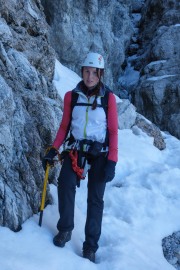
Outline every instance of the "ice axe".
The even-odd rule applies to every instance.
[[[43,189],[41,202],[40,209],[39,225],[40,227],[42,224],[43,212],[45,204],[46,193],[47,185],[48,180],[49,170],[51,166],[47,163],[46,168],[45,174],[44,183]]]

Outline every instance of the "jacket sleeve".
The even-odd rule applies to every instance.
[[[68,132],[69,127],[71,119],[71,105],[72,91],[68,91],[65,95],[64,100],[64,108],[63,113],[62,120],[55,139],[53,143],[53,148],[54,146],[57,150],[62,145],[65,139]]]
[[[111,160],[117,162],[118,158],[118,118],[116,102],[115,96],[112,93],[109,94],[108,103],[108,108],[107,121],[107,125],[109,137],[109,147],[108,160]]]

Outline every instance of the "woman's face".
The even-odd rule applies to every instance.
[[[98,70],[98,74],[96,68],[92,67],[83,67],[83,74],[82,72],[83,80],[84,82],[87,87],[87,88],[91,88],[95,86],[99,81],[99,77],[98,77],[100,74],[100,70]]]

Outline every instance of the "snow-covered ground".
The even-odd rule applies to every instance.
[[[84,227],[86,215],[86,202],[87,180],[83,180],[76,194],[75,221],[75,228],[72,235],[72,240],[66,244],[64,248],[55,247],[52,242],[53,236],[57,233],[56,226],[58,218],[57,195],[56,186],[50,185],[51,190],[54,200],[54,204],[47,206],[44,212],[42,227],[38,226],[39,215],[35,215],[24,223],[20,232],[16,233],[12,232],[8,228],[0,227],[0,270],[7,270],[96,270],[169,270],[174,269],[164,258],[161,245],[162,238],[180,229],[180,141],[174,137],[167,134],[163,133],[167,146],[165,150],[161,151],[153,146],[153,140],[144,133],[139,131],[138,135],[133,134],[132,130],[121,130],[119,133],[119,160],[116,169],[116,174],[115,178],[112,182],[107,184],[104,200],[105,204],[101,238],[99,242],[99,248],[97,252],[97,263],[94,264],[87,260],[82,258],[81,254],[82,244],[84,240]],[[54,82],[62,98],[66,90],[72,89],[80,79],[77,75],[61,65],[57,61]]]

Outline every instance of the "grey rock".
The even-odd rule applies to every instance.
[[[168,262],[172,265],[178,270],[180,270],[180,231],[176,232],[175,232],[171,235],[164,238],[163,237],[162,243],[163,251],[164,255]]]
[[[147,118],[149,119],[159,127],[161,127],[161,130],[168,131],[172,134],[178,138],[180,138],[180,127],[178,123],[180,122],[180,97],[179,93],[180,81],[177,76],[173,76],[169,75],[170,76],[163,76],[147,78],[142,77],[140,85],[136,89],[135,103],[137,106],[137,110]]]
[[[1,39],[4,43],[5,44],[11,45],[12,39],[12,34],[9,27],[6,22],[3,18],[0,18],[0,41]]]
[[[161,133],[160,129],[154,124],[149,121],[141,115],[137,113],[137,115],[135,123],[132,129],[136,135],[136,133],[135,128],[137,127],[139,128],[149,136],[154,138],[154,139],[153,143],[155,147],[156,147],[160,150],[164,150],[166,148],[166,144]]]
[[[132,0],[131,3],[132,7],[132,11],[135,12],[141,12],[141,10],[144,4],[144,0]]]
[[[135,124],[136,116],[136,109],[132,103],[127,99],[122,99],[120,103],[117,104],[118,116],[118,128],[121,129],[129,129]]]
[[[48,28],[40,1],[12,1],[10,0],[6,1],[0,0],[0,72],[1,70],[0,79],[0,225],[8,227],[12,230],[18,231],[24,221],[35,213],[38,213],[40,204],[43,184],[44,172],[41,163],[45,148],[52,143],[56,133],[62,113],[61,108],[61,103],[56,90],[52,84],[55,60],[55,52],[50,46],[47,36]],[[48,186],[46,200],[49,204],[52,200]]]
[[[180,48],[179,44],[180,38],[180,5],[178,0],[167,1],[147,0],[143,6],[141,13],[142,16],[139,25],[138,42],[140,46],[133,64],[135,69],[140,71],[140,79],[133,89],[133,102],[137,108],[137,111],[142,114],[151,121],[158,126],[161,130],[168,131],[173,135],[180,139],[180,129],[179,125],[180,119],[180,97],[179,93],[180,81],[180,74],[179,70],[180,62]]]
[[[55,1],[47,0],[42,0],[47,20],[50,26],[50,31],[49,33],[51,44],[55,50],[61,63],[67,66],[80,75],[80,70],[81,64],[85,56],[90,50],[99,52],[104,56],[106,64],[106,72],[104,78],[105,82],[112,88],[115,88],[114,85],[117,81],[121,71],[121,65],[125,59],[125,51],[128,46],[130,38],[133,33],[131,18],[130,17],[131,1],[128,0],[124,1],[110,1],[92,0],[84,2],[78,0],[74,1],[54,0]]]
[[[154,146],[160,150],[164,150],[166,148],[166,144],[159,128],[154,124],[148,120],[142,115],[136,112],[136,108],[135,107],[130,101],[126,99],[122,99],[120,103],[117,104],[118,118],[118,127],[120,130],[123,129],[132,129],[133,133],[136,135],[140,134],[138,133],[140,132],[136,130],[139,129],[146,133],[149,136],[154,138],[153,142]]]

